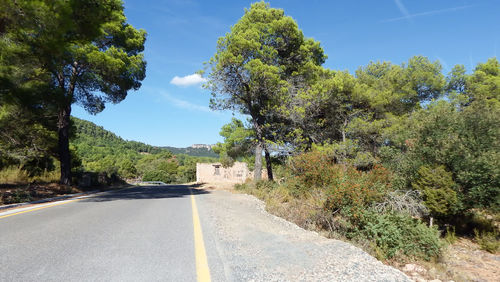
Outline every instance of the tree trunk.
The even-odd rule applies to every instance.
[[[61,174],[60,177],[60,183],[64,185],[72,185],[71,168],[71,157],[69,147],[69,131],[70,123],[71,105],[68,106],[64,106],[59,109],[58,118],[58,145]]]
[[[254,176],[254,181],[258,181],[261,180],[262,172],[262,144],[259,140],[258,142],[255,149],[255,157]]]
[[[348,118],[346,117],[345,116],[343,125],[342,130],[342,142],[345,142],[346,140],[346,129],[348,122]]]
[[[266,165],[267,172],[268,178],[268,180],[273,181],[273,176],[271,160],[270,154],[267,148],[267,146],[264,146],[265,153]]]
[[[255,115],[251,115],[253,120],[253,125],[255,130],[256,136],[256,140],[257,142],[255,150],[255,156],[254,177],[254,181],[258,181],[262,179],[262,152],[264,143],[263,139],[262,128],[258,121],[258,116],[254,114]]]

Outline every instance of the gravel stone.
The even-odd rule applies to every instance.
[[[294,224],[266,212],[264,203],[253,196],[241,194],[235,194],[225,191],[211,191],[211,193],[197,196],[201,219],[203,227],[213,238],[208,239],[215,241],[219,258],[224,266],[225,280],[230,281],[411,281],[405,274],[398,270],[384,264],[360,249],[348,243],[323,237],[314,232],[305,230]]]

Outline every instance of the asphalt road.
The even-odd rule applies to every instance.
[[[267,213],[262,202],[249,195],[235,194],[226,191],[193,189],[188,186],[164,186],[138,187],[111,192],[88,198],[51,204],[27,211],[22,211],[10,214],[0,213],[0,281],[210,281],[253,281],[409,281],[405,275],[397,270],[383,264],[356,247],[337,240],[327,239]]]
[[[191,194],[188,186],[158,186],[132,188],[109,193],[95,197],[10,216],[0,219],[0,281],[190,281],[197,281]],[[203,193],[193,189],[193,194]],[[217,262],[210,266],[216,268]],[[213,273],[219,272],[214,268]]]

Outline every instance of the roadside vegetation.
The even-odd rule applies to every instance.
[[[72,130],[74,134],[70,140],[72,155],[72,174],[74,178],[72,182],[81,187],[56,185],[60,177],[58,160],[49,154],[41,154],[41,160],[34,156],[24,156],[25,161],[8,158],[0,159],[2,163],[0,167],[0,203],[6,204],[40,199],[45,197],[63,194],[80,192],[84,189],[94,189],[106,186],[123,184],[126,180],[161,181],[167,183],[184,183],[196,181],[196,162],[214,162],[217,158],[193,156],[185,154],[174,155],[168,149],[156,147],[139,142],[124,140],[113,133],[88,121],[72,118]],[[90,187],[82,187],[84,177],[90,177]],[[213,152],[194,150],[193,154],[213,154]]]
[[[26,192],[37,185],[37,191],[50,188],[55,191],[68,191],[85,182],[85,186],[106,185],[121,183],[124,179],[139,178],[162,181],[168,183],[193,181],[195,173],[195,163],[204,159],[179,154],[174,155],[166,149],[153,147],[138,142],[126,141],[90,123],[70,117],[72,106],[76,103],[93,115],[104,110],[106,103],[118,103],[125,99],[129,91],[139,89],[146,74],[146,64],[143,53],[147,34],[145,30],[135,28],[127,22],[124,12],[124,3],[120,0],[72,1],[2,1],[0,5],[0,164],[1,202],[22,201],[38,197],[36,191]],[[26,194],[30,197],[12,197],[11,193]],[[195,150],[195,154],[204,153]]]
[[[236,160],[248,161],[259,176],[261,167],[267,168],[267,180],[256,180],[234,187],[263,199],[271,212],[288,219],[303,227],[323,232],[328,236],[352,241],[380,259],[388,261],[438,261],[446,245],[461,237],[471,238],[487,251],[498,253],[500,196],[500,62],[493,57],[470,70],[461,65],[455,65],[449,73],[444,73],[440,63],[423,56],[413,56],[406,63],[370,62],[353,72],[326,69],[321,66],[326,58],[319,42],[304,36],[294,20],[279,9],[272,8],[264,1],[252,5],[226,35],[217,41],[217,50],[204,71],[208,79],[206,86],[213,94],[212,108],[233,110],[248,115],[247,122],[235,119],[220,130],[224,141],[213,147],[220,155],[220,161],[227,166]]]

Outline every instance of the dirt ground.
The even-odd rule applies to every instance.
[[[56,183],[50,183],[48,184],[40,184],[18,185],[4,185],[0,186],[0,205],[4,205],[16,203],[28,202],[70,194],[84,192],[76,187],[69,187],[60,185]]]
[[[463,238],[458,238],[456,242],[446,248],[442,256],[437,263],[432,263],[420,262],[397,265],[397,263],[393,264],[408,275],[413,281],[438,281],[436,279],[443,281],[478,281],[483,282],[496,281],[500,281],[500,255],[487,252],[480,249],[478,244],[469,239]]]
[[[234,190],[234,183],[201,183],[203,184],[199,184],[199,188],[202,189],[210,191],[216,190],[220,190],[233,192]],[[194,183],[187,183],[190,184],[196,184]]]
[[[108,186],[96,187],[88,187],[84,189],[74,186],[67,186],[56,183],[49,183],[45,184],[12,185],[0,184],[0,205],[7,205],[17,203],[22,203],[36,201],[51,198],[72,194],[81,193],[98,190],[103,191],[118,189],[127,187],[127,184],[120,184]]]

